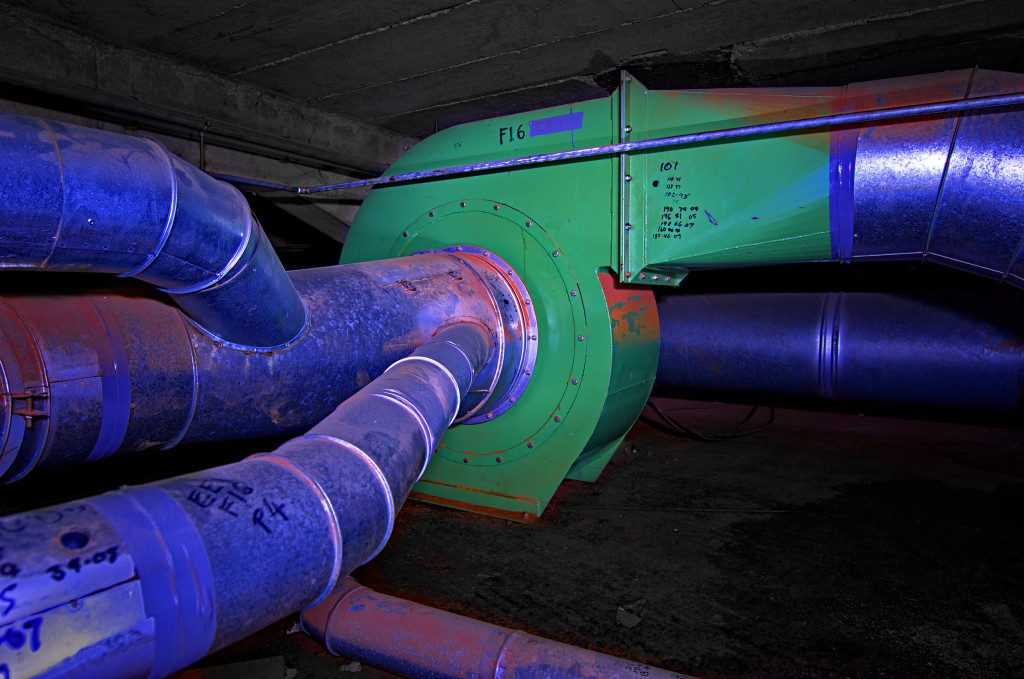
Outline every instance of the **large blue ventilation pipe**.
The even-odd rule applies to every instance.
[[[230,185],[217,181],[175,156],[153,139],[127,136],[43,120],[0,114],[0,155],[5,163],[0,178],[0,268],[60,271],[93,271],[135,277],[167,292],[199,327],[218,339],[247,347],[279,347],[302,333],[306,317],[303,305],[259,224],[253,218],[243,196]]]
[[[491,339],[496,328],[494,317],[487,326],[464,322],[442,328],[409,356],[399,360],[305,434],[273,451],[222,467],[3,519],[5,577],[0,583],[0,628],[16,621],[4,639],[17,653],[2,657],[9,676],[162,677],[286,615],[326,597],[338,579],[379,552],[389,537],[395,514],[424,469],[445,429],[468,407],[465,398],[476,377],[496,352]]]
[[[916,296],[875,293],[750,293],[746,294],[664,295],[657,302],[662,335],[657,378],[659,385],[683,388],[966,408],[1012,409],[1018,406],[1024,389],[1024,304],[1017,294],[989,295],[972,294]]]
[[[500,384],[524,368],[522,303],[508,278],[508,268],[492,266],[484,259],[439,252],[398,259],[298,271],[289,275],[311,316],[305,333],[287,347],[271,352],[242,351],[215,340],[195,327],[174,307],[145,296],[95,294],[57,297],[17,294],[0,299],[0,362],[6,382],[0,409],[0,479],[14,481],[34,469],[72,464],[154,447],[168,448],[180,443],[298,434],[329,415],[333,407],[425,341],[436,328],[458,321],[498,322],[492,340],[506,356],[503,374],[488,370],[473,387],[472,412],[482,414],[503,401]]]
[[[833,259],[840,261],[865,261],[915,259],[934,262],[1024,287],[1024,111],[1016,107],[997,111],[967,111],[954,115],[839,129],[834,152],[832,218]],[[988,96],[1024,92],[1024,75],[976,69],[908,79],[908,88],[894,87],[887,81],[854,84],[845,89],[844,105],[851,111],[862,101],[876,107],[924,103],[921,98],[936,100],[974,99]]]

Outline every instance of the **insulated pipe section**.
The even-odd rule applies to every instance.
[[[656,382],[665,386],[982,409],[1012,409],[1019,404],[1024,382],[1024,305],[1018,296],[959,295],[919,297],[872,293],[782,293],[774,294],[665,295],[657,303],[663,333]]]
[[[242,195],[230,185],[217,181],[168,152],[158,141],[37,119],[0,114],[0,155],[5,159],[0,178],[0,268],[64,271],[93,271],[135,277],[169,293],[194,322],[212,336],[237,345],[263,348],[284,345],[301,334],[306,320],[303,305],[259,224],[254,220]]]
[[[356,392],[390,365],[429,339],[435,328],[467,320],[493,329],[491,342],[503,360],[483,371],[465,400],[460,417],[505,400],[494,388],[513,380],[513,375],[530,369],[507,346],[521,344],[530,325],[511,316],[510,309],[524,310],[515,289],[492,271],[478,274],[479,265],[451,254],[429,253],[411,257],[293,272],[290,276],[310,312],[309,328],[300,340],[275,352],[239,351],[212,340],[189,323],[177,309],[150,297],[125,295],[11,296],[0,300],[0,376],[4,379],[0,413],[0,478],[11,482],[35,468],[62,466],[155,447],[168,448],[179,443],[299,434],[327,416],[340,401]]]
[[[833,215],[833,258],[843,261],[878,259],[922,259],[1024,286],[1024,110],[1015,108],[996,111],[974,111],[921,120],[839,130],[835,135]],[[943,99],[969,99],[1024,91],[1024,75],[978,70],[849,85],[843,101],[843,112]]]
[[[497,626],[382,594],[361,586],[350,578],[345,578],[338,589],[322,602],[302,612],[301,623],[303,631],[324,644],[328,652],[413,679],[482,679],[508,677],[519,679],[560,679],[566,677],[597,679],[617,679],[623,677],[641,677],[689,679],[682,675]]]
[[[338,579],[379,552],[388,539],[396,513],[429,460],[437,441],[455,418],[473,380],[494,352],[488,329],[470,322],[443,327],[431,340],[397,362],[304,435],[289,441],[273,452],[195,474],[109,493],[77,502],[0,519],[0,636],[6,646],[0,660],[0,675],[21,678],[41,676],[163,677],[287,614],[326,598]]]

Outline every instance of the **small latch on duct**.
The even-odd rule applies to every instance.
[[[25,426],[28,430],[32,428],[34,418],[43,417],[47,417],[48,413],[45,409],[45,400],[48,396],[45,387],[34,387],[27,388],[22,392],[11,395],[12,405],[11,413],[21,415],[25,421]]]

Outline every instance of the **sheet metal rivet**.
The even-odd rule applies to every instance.
[[[625,271],[624,273],[626,277],[630,277],[631,276],[631,272],[629,271]]]
[[[577,296],[578,294],[579,293],[575,290],[572,290],[570,293],[571,296]]]
[[[632,131],[632,127],[630,125],[626,125],[628,126],[625,126],[624,131],[628,133]]]
[[[523,512],[522,516],[523,520],[529,520],[530,516],[529,513],[525,512]]]
[[[402,237],[408,237],[408,232],[406,231],[404,231],[402,235],[404,236]]]
[[[462,252],[462,247],[460,246],[456,246],[456,251]]]
[[[530,338],[532,340],[536,340],[537,338],[537,336],[535,335],[531,335]]]
[[[659,280],[659,276],[658,274],[654,274],[653,277],[654,280]]]
[[[533,442],[527,442],[527,447],[531,450],[534,446]]]
[[[553,419],[554,419],[555,422],[560,422],[561,420],[560,416],[555,415]]]
[[[92,218],[87,218],[87,220],[86,220],[88,224],[94,224],[94,219]]]
[[[669,276],[666,276],[665,279],[666,281],[670,281],[673,279]]]
[[[527,227],[531,227],[532,225],[532,221],[526,221],[525,226]]]
[[[631,230],[631,224],[627,223],[626,223],[624,228],[626,229],[624,230]]]
[[[459,203],[461,207],[465,207],[467,202],[463,201]]]
[[[526,299],[525,302],[526,305],[530,305],[531,304],[531,300],[530,299]]]
[[[469,461],[468,457],[464,457],[463,459],[463,463],[468,463]]]
[[[579,335],[577,338],[577,340],[581,342],[584,341],[584,337],[583,335]]]
[[[509,403],[513,403],[515,402],[515,398],[513,397],[511,397],[508,399]]]
[[[432,217],[435,216],[435,211],[430,211],[428,215]]]
[[[556,257],[559,255],[559,251],[558,250],[554,250],[552,253],[553,258],[554,257]]]
[[[500,457],[496,457],[495,460],[497,463],[501,463],[502,462],[502,458]]]
[[[645,273],[641,273],[640,276],[641,279],[645,279],[646,278],[646,274]]]
[[[631,181],[632,178],[631,175],[627,174],[624,178],[626,182]]]
[[[625,78],[626,83],[627,82],[631,82],[632,81],[632,77],[629,75],[628,74]]]
[[[485,416],[486,419],[490,419],[493,417],[493,413],[487,413]]]
[[[572,378],[571,383],[574,385],[578,385],[578,379],[576,378]]]
[[[494,204],[493,209],[495,210],[499,210],[499,206],[498,204]]]

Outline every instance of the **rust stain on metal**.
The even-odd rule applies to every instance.
[[[653,291],[648,288],[621,285],[612,274],[598,274],[608,306],[613,342],[617,343],[658,341],[660,337],[660,328]]]
[[[536,499],[512,495],[491,491],[486,491],[471,487],[454,484],[445,483],[424,478],[418,482],[422,484],[432,484],[437,485],[480,493],[486,495],[525,502],[537,503]]]
[[[537,519],[536,514],[519,510],[506,510],[450,499],[413,491],[408,497],[418,500],[462,510],[483,514],[511,521],[530,523]],[[527,500],[531,502],[537,502],[534,500]],[[421,483],[426,482],[425,478]],[[496,495],[496,493],[486,493]],[[526,498],[516,498],[526,500]]]

